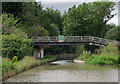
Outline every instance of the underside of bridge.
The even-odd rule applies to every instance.
[[[106,45],[100,44],[96,44],[94,43],[90,44],[89,42],[85,43],[77,43],[73,42],[75,43],[69,42],[70,43],[62,42],[55,42],[57,43],[49,42],[50,43],[46,42],[47,43],[43,42],[45,43],[41,42],[42,43],[35,43],[31,45],[34,45],[34,56],[36,59],[40,59],[44,57],[44,48],[40,46],[47,45],[89,45],[93,46],[91,45],[100,46],[104,47]],[[92,51],[91,50],[91,52],[92,52]]]
[[[42,42],[40,43],[35,43],[31,45],[90,45],[91,43],[91,42]],[[91,45],[99,46],[103,46],[103,47],[107,45],[108,44],[104,45],[106,44],[96,43],[92,43],[93,44]]]

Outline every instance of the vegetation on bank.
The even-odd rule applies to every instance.
[[[13,60],[11,60],[7,58],[3,58],[2,61],[2,74],[1,72],[3,79],[3,80],[7,78],[11,77],[23,71],[25,71],[36,66],[43,64],[50,61],[51,60],[56,60],[56,58],[52,56],[46,56],[43,58],[39,60],[36,60],[34,57],[26,56],[21,60],[18,61],[18,59],[15,55],[12,59]]]
[[[31,55],[32,53],[33,48],[32,47],[31,45],[32,41],[31,39],[24,38],[18,35],[12,34],[8,35],[3,35],[2,38],[2,57],[6,57],[11,59],[14,57],[12,56],[17,56],[19,61],[19,59],[21,59],[26,55]]]
[[[88,64],[92,64],[107,65],[111,65],[120,63],[120,59],[119,61],[120,55],[117,53],[119,53],[117,45],[113,43],[111,43],[105,47],[100,47],[100,49],[95,50],[93,54],[90,56],[90,52],[85,51],[87,52],[84,51],[82,55],[77,58],[78,60],[82,60],[86,61],[84,62]]]

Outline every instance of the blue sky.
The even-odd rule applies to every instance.
[[[60,10],[61,14],[64,14],[64,11],[66,11],[70,8],[68,7],[72,7],[74,5],[78,6],[79,4],[83,3],[83,1],[83,0],[36,0],[37,2],[41,2],[44,9],[48,7],[48,8],[52,8],[52,6],[54,10],[55,9]],[[108,23],[113,23],[117,25],[118,25],[118,0],[114,0],[114,2],[116,2],[116,4],[114,8],[116,9],[111,13],[117,13],[116,17],[115,15],[114,18],[111,19]],[[89,0],[84,0],[84,3],[85,1],[86,3],[89,2],[98,1],[96,0],[91,0],[87,1]],[[113,0],[109,0],[112,1],[113,1]]]

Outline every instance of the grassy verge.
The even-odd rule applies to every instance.
[[[97,50],[97,54],[92,54],[90,57],[90,52],[85,52],[80,56],[76,59],[78,60],[82,60],[86,62],[85,63],[89,64],[93,64],[106,65],[112,65],[120,63],[120,61],[119,63],[120,60],[119,60],[120,56],[118,53],[119,53],[117,46],[113,43],[110,43],[110,44],[103,48],[99,48],[101,49]]]
[[[3,58],[2,61],[2,74],[1,72],[2,76],[3,81],[4,80],[15,75],[19,73],[27,70],[32,68],[36,66],[38,66],[42,64],[44,64],[52,60],[55,60],[56,58],[52,56],[46,56],[46,57],[39,60],[37,60],[33,57],[25,56],[26,57],[21,60],[14,63],[11,63],[13,62],[7,59],[8,58]]]

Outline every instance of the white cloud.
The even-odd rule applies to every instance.
[[[114,16],[108,23],[112,23],[118,25],[118,16]]]

